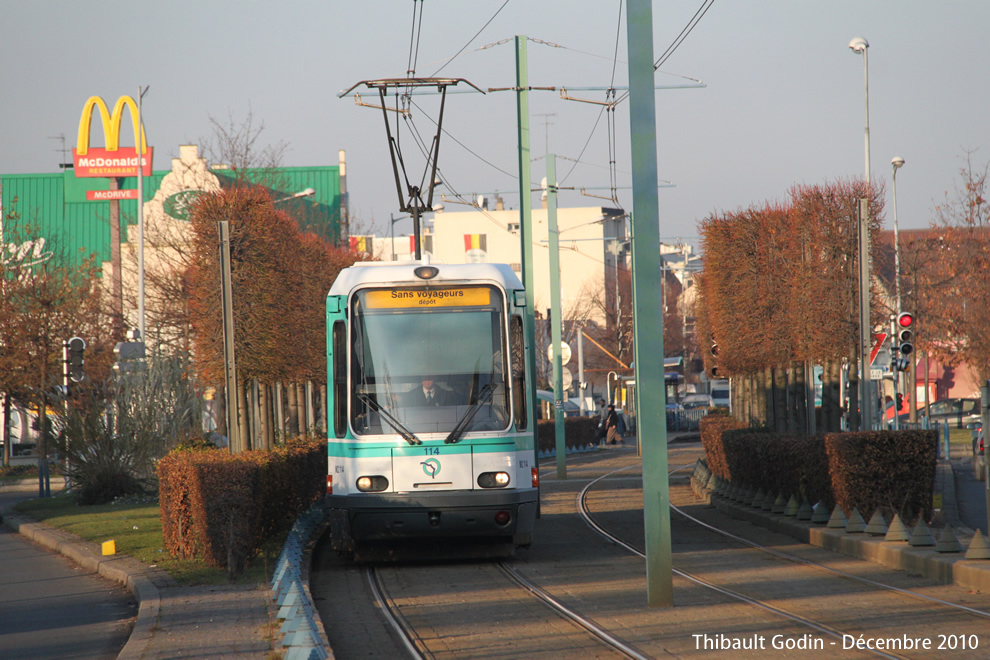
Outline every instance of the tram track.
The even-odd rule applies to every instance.
[[[672,503],[671,510],[699,527],[745,547],[797,565],[821,571],[830,575],[878,590],[922,602],[929,606],[947,608],[952,611],[982,619],[990,619],[990,612],[955,603],[836,569],[817,562],[772,548],[709,524],[692,515]],[[715,583],[689,571],[673,568],[674,574],[698,585],[734,599],[762,609],[785,619],[836,639],[844,639],[849,633],[819,621],[771,604],[765,601]],[[587,526],[610,543],[645,560],[645,552],[626,540],[608,531],[592,514],[587,502],[589,494],[596,485],[613,476],[641,466],[637,464],[618,468],[589,481],[578,494],[576,503],[578,512]],[[909,656],[873,649],[860,649],[875,656],[889,658],[904,658]],[[694,462],[671,469],[669,475],[694,467]]]
[[[493,565],[502,576],[537,602],[581,632],[590,636],[602,646],[614,652],[619,656],[636,660],[647,660],[651,657],[615,636],[575,610],[566,606],[505,561],[499,561]],[[401,608],[392,597],[381,572],[369,566],[366,571],[369,586],[379,609],[410,658],[417,660],[428,660],[436,657],[415,627],[401,614]]]

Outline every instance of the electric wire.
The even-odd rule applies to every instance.
[[[704,0],[695,14],[678,36],[657,60],[654,65],[654,70],[659,69],[667,60],[693,30],[711,7],[715,0]]]
[[[505,0],[501,6],[496,11],[475,34],[455,55],[450,58],[438,69],[429,77],[435,77],[441,71],[451,62],[463,53],[464,51],[489,25],[499,14],[502,10],[508,4],[509,0]],[[502,44],[512,39],[506,39],[494,45]],[[488,46],[482,47],[487,48]]]

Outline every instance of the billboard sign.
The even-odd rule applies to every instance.
[[[134,189],[119,190],[92,190],[86,191],[86,200],[91,201],[133,200],[138,199],[138,191]]]
[[[136,102],[130,96],[123,96],[118,99],[111,114],[102,98],[94,96],[86,100],[80,120],[77,147],[73,149],[74,171],[76,177],[121,177],[137,175],[138,155],[138,145],[140,145],[142,174],[149,177],[152,173],[153,150],[147,146],[145,133],[141,131],[139,136],[139,114]],[[120,147],[120,129],[125,109],[129,109],[134,130],[136,147]],[[98,110],[104,133],[105,148],[90,147],[90,135],[93,111]]]

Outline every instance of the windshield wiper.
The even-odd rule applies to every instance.
[[[363,402],[375,412],[382,416],[410,445],[419,445],[423,443],[409,430],[404,426],[392,415],[372,398],[365,394],[357,393],[357,398]]]
[[[489,381],[482,389],[479,393],[478,397],[462,418],[450,433],[445,440],[446,444],[456,443],[462,436],[480,408],[492,398],[495,390],[495,385]]]

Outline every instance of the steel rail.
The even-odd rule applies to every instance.
[[[673,573],[694,583],[745,603],[758,607],[788,620],[805,626],[841,641],[845,633],[815,621],[782,609],[727,588],[709,582],[693,574],[673,568]],[[632,465],[614,470],[589,482],[577,496],[577,508],[580,515],[591,529],[613,544],[617,545],[642,558],[646,558],[645,553],[607,531],[593,519],[587,507],[586,496],[591,487],[608,477],[636,466]],[[902,660],[904,656],[886,653],[873,649],[862,649],[884,658],[892,658]],[[669,474],[692,466],[693,464],[674,468]]]

